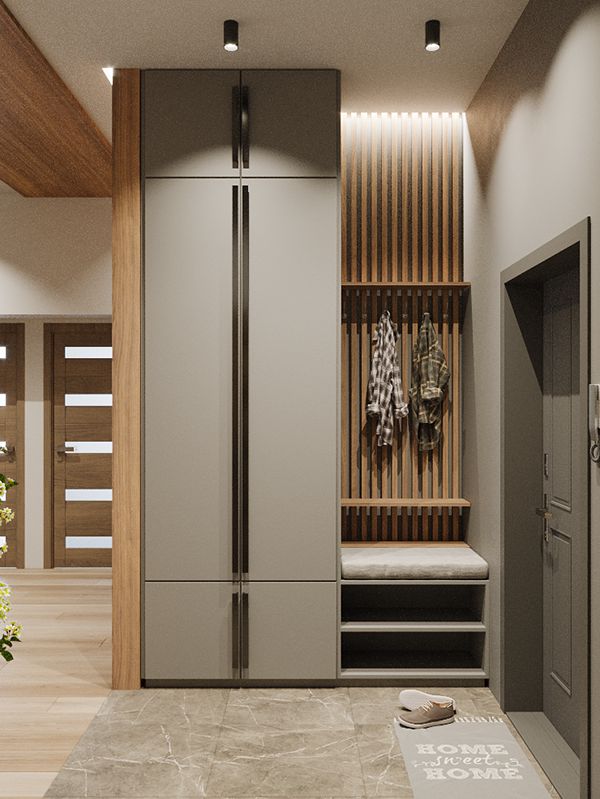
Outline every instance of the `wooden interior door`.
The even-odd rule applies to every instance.
[[[0,561],[0,567],[24,567],[24,541],[23,537],[24,521],[23,503],[24,489],[23,483],[24,445],[24,324],[0,324],[0,446],[9,452],[0,454],[0,472],[16,480],[20,484],[11,489],[2,505],[6,505],[15,511],[15,520],[0,527],[0,545],[7,543],[8,551]]]
[[[50,417],[47,421],[49,446],[48,461],[50,467],[49,490],[50,565],[57,567],[68,566],[110,566],[112,543],[112,375],[111,324],[82,324],[46,325],[46,387]]]

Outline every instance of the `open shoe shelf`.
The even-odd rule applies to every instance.
[[[393,679],[397,678],[479,680],[486,679],[486,657],[487,580],[342,580],[341,657],[341,679]]]

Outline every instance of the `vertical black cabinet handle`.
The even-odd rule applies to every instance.
[[[240,90],[239,86],[234,86],[232,89],[232,168],[237,169],[239,165],[240,135]]]
[[[247,86],[243,86],[241,92],[241,124],[242,146],[242,164],[243,168],[249,168],[250,127],[249,110],[249,90]]]
[[[239,383],[239,346],[240,296],[239,283],[240,279],[239,266],[239,187],[235,184],[232,188],[232,345],[232,506],[232,580],[239,580],[240,508],[239,494],[240,488],[240,418]]]
[[[248,503],[249,499],[248,480],[248,412],[249,399],[248,384],[249,336],[249,191],[248,186],[242,186],[242,333],[242,375],[241,408],[241,425],[242,435],[241,446],[242,454],[241,475],[241,536],[242,558],[241,570],[243,578],[247,580],[249,569],[249,556]]]
[[[234,678],[238,677],[239,667],[240,667],[239,658],[239,592],[235,590],[232,594],[232,666]]]
[[[247,671],[249,667],[249,596],[247,592],[243,592],[242,596],[242,668],[243,672]],[[248,676],[244,674],[241,676]]]

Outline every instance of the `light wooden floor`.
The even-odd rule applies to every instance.
[[[9,664],[0,658],[0,797],[14,799],[26,797],[42,797],[69,754],[96,714],[104,699],[110,691],[111,663],[111,569],[0,570],[0,579],[12,587],[13,619],[24,625],[23,642],[14,646],[15,660]]]

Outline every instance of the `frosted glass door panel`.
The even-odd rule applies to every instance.
[[[249,125],[249,166],[242,169],[242,177],[336,177],[338,168],[339,127],[338,74],[333,70],[251,70],[242,72],[242,84],[248,91]]]
[[[336,475],[337,407],[338,233],[337,181],[333,179],[249,180],[249,438],[249,575],[252,580],[336,580],[336,557],[337,479]]]
[[[232,183],[227,180],[190,180],[164,179],[146,181],[145,234],[145,540],[146,580],[224,580],[232,578],[231,524],[232,332]]]
[[[151,70],[144,73],[145,161],[145,176],[150,177],[232,177],[239,174],[239,167],[234,167],[232,157],[232,94],[234,87],[239,87],[239,70]]]

